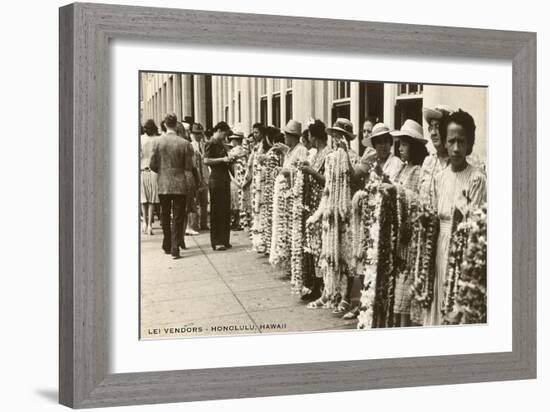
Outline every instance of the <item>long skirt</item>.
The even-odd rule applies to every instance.
[[[230,238],[230,209],[231,203],[230,184],[230,180],[214,179],[210,179],[209,183],[210,203],[211,210],[210,221],[210,234],[212,247],[220,245],[228,245]]]
[[[452,220],[440,220],[440,229],[438,238],[435,265],[434,292],[432,304],[430,309],[427,313],[423,324],[426,326],[437,326],[442,324],[442,316],[441,311],[444,299],[445,282],[446,282],[449,251],[452,235]]]

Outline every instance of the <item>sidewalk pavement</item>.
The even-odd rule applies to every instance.
[[[292,293],[288,279],[283,278],[282,272],[270,265],[267,258],[252,251],[249,238],[245,231],[231,232],[232,248],[225,251],[213,251],[210,245],[209,232],[203,232],[195,236],[186,236],[187,250],[182,251],[182,259],[174,260],[161,250],[162,232],[158,225],[154,230],[154,235],[141,235],[141,339],[153,339],[171,337],[181,337],[216,336],[242,334],[302,332],[329,330],[352,329],[356,327],[356,320],[345,321],[327,309],[307,309],[305,303]]]

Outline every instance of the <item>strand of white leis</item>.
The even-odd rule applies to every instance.
[[[304,196],[304,174],[299,168],[294,175],[294,183],[292,189],[292,228],[291,251],[291,281],[294,285],[294,291],[298,293],[302,293],[303,283],[303,267],[304,237],[303,228],[304,206],[303,200]]]
[[[363,288],[361,292],[360,304],[361,309],[358,318],[358,329],[371,328],[372,324],[374,309],[374,303],[376,295],[377,263],[379,234],[380,230],[379,219],[381,208],[382,197],[379,191],[371,187],[372,192],[369,197],[370,205],[373,209],[372,214],[367,231],[368,237],[367,243],[368,243],[367,255],[363,273],[364,277]]]

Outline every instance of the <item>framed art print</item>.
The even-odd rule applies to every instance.
[[[76,408],[533,378],[536,374],[536,213],[535,131],[536,37],[531,33],[76,3],[60,9],[60,403]]]

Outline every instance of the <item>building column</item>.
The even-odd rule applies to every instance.
[[[258,90],[257,85],[257,78],[251,78],[250,81],[251,93],[250,91],[251,107],[251,115],[252,123],[255,123],[260,121],[258,108],[259,108]],[[250,128],[252,125],[251,123]]]
[[[327,111],[328,107],[328,81],[324,80],[315,80],[315,103],[314,118],[322,120],[327,126],[330,119]]]
[[[161,108],[162,114],[160,115],[165,116],[167,113],[167,108],[166,87],[166,83],[163,83],[161,89]]]
[[[162,117],[160,107],[160,101],[159,97],[160,93],[160,89],[159,88],[155,94],[155,112],[156,110],[155,118],[159,125],[159,127],[162,120]]]
[[[225,121],[225,115],[226,93],[226,89],[225,84],[226,80],[225,76],[220,76],[219,79],[219,96],[220,100],[219,115],[219,121]]]
[[[171,76],[167,79],[166,86],[166,100],[167,102],[166,107],[167,113],[172,112],[174,112],[174,102],[173,81],[173,77]]]
[[[160,123],[158,115],[157,106],[157,102],[156,93],[154,93],[152,98],[153,110],[153,118],[160,128]]]
[[[314,115],[313,105],[314,97],[313,89],[314,85],[312,80],[295,80],[293,83],[293,111],[292,118],[304,124]]]
[[[280,122],[282,128],[286,125],[286,95],[287,89],[286,85],[287,83],[287,79],[279,79],[280,101]]]
[[[395,106],[397,93],[397,89],[398,85],[394,83],[384,83],[384,117],[383,122],[392,130],[395,123]]]
[[[359,114],[360,106],[360,93],[359,82],[350,82],[350,113],[351,121],[353,125],[353,133],[358,137],[360,136],[361,125],[359,125],[360,113]],[[359,138],[355,138],[351,143],[351,148],[359,154]]]
[[[174,112],[175,112],[178,119],[182,119],[182,84],[181,75],[177,74],[174,77]]]
[[[336,81],[327,81],[327,98],[326,105],[327,113],[326,111],[327,119],[327,123],[326,121],[327,126],[332,126],[332,106],[334,98],[335,88]]]
[[[193,89],[193,76],[185,74],[182,77],[182,107],[181,120],[183,120],[185,116],[193,116],[193,97],[192,93]]]
[[[194,87],[194,111],[193,115],[194,117],[194,121],[203,124],[201,125],[206,125],[206,106],[205,83],[205,79],[204,75],[193,75]]]
[[[218,115],[218,103],[217,82],[217,76],[212,75],[212,91],[211,89],[212,94],[212,122],[214,126],[217,123]]]
[[[251,98],[251,78],[247,77],[245,78],[241,78],[240,82],[241,98],[241,128],[246,137],[251,131],[251,127],[253,123],[253,104]]]

